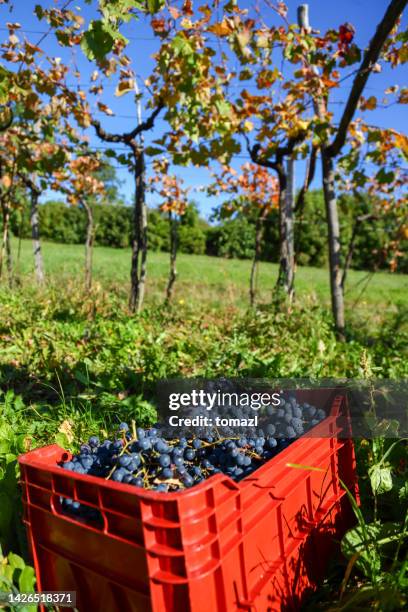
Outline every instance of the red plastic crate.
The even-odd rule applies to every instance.
[[[40,590],[76,591],[78,611],[131,612],[229,612],[243,610],[262,612],[285,609],[297,609],[305,594],[314,589],[324,572],[336,541],[352,522],[352,514],[339,478],[358,496],[352,440],[339,438],[347,408],[346,397],[328,389],[296,392],[298,399],[326,409],[329,416],[313,429],[314,436],[302,437],[239,483],[220,473],[190,489],[174,493],[159,493],[63,470],[56,463],[68,459],[70,454],[54,444],[19,457],[27,529]],[[59,496],[69,497],[99,510],[103,520],[99,522],[73,518],[62,512]],[[321,468],[324,472],[287,467],[288,462]]]

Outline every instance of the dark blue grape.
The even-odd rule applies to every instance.
[[[155,443],[154,448],[157,452],[162,453],[167,453],[169,450],[169,448],[166,442],[165,443],[163,439],[157,439],[159,440]]]
[[[188,474],[185,474],[182,478],[182,480],[183,484],[187,487],[191,487],[194,483],[194,481],[192,477]]]
[[[143,438],[139,440],[138,439],[137,446],[138,444],[138,449],[142,451],[146,451],[150,449],[151,449],[151,442],[149,438]]]
[[[171,463],[171,459],[169,455],[167,454],[161,454],[159,458],[159,462],[160,466],[164,467],[168,467],[170,464]]]
[[[183,465],[184,463],[184,461],[183,457],[177,456],[175,458],[174,456],[173,462],[176,467],[179,467]]]
[[[308,405],[306,410],[305,411],[308,417],[312,419],[316,414],[317,413],[317,409],[315,407]]]
[[[275,434],[276,430],[276,428],[274,424],[270,423],[266,426],[266,429],[267,435],[273,436]]]
[[[118,462],[120,467],[124,467],[124,468],[128,467],[131,462],[132,462],[132,458],[131,455],[128,455],[126,454],[119,457]]]
[[[132,481],[131,479],[130,484],[135,485],[133,486],[143,487],[144,485],[143,479],[139,477],[135,477],[137,478],[132,478]]]
[[[192,449],[186,449],[184,452],[184,458],[188,461],[193,461],[195,457],[196,452]]]
[[[117,482],[122,482],[123,479],[126,474],[128,474],[127,470],[125,468],[119,467],[113,473],[111,477],[112,479],[113,480]]]
[[[88,471],[92,466],[94,462],[93,459],[94,458],[90,455],[80,455],[80,460],[81,464],[86,471]]]
[[[88,442],[90,447],[95,448],[99,445],[99,439],[97,436],[94,436],[90,437]]]
[[[173,478],[173,470],[170,468],[167,467],[162,470],[161,475],[163,478],[168,479]]]
[[[119,433],[120,432],[127,432],[129,431],[129,427],[127,423],[125,422],[121,422],[118,428]]]

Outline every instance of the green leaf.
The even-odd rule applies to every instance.
[[[33,567],[26,565],[25,564],[23,568],[19,578],[19,588],[21,592],[34,592],[34,589],[36,581],[35,573]]]
[[[391,468],[387,467],[383,467],[379,465],[375,465],[370,468],[368,472],[370,479],[372,489],[375,494],[381,494],[389,491],[392,489],[393,485],[391,470]]]
[[[341,542],[341,548],[342,552],[347,559],[351,559],[355,554],[359,555],[356,561],[356,567],[368,577],[375,573],[381,572],[381,559],[378,551],[375,545],[375,541],[380,532],[380,524],[367,524],[364,529],[360,525],[347,531]]]
[[[25,566],[24,560],[18,555],[11,552],[10,552],[8,556],[8,561],[11,567],[15,569],[18,569],[23,570]]]
[[[37,4],[34,8],[34,12],[39,20],[41,21],[43,19],[45,12],[41,5]]]
[[[147,0],[147,6],[149,11],[152,15],[157,13],[158,12],[163,8],[165,4],[165,0]]]
[[[380,184],[389,184],[393,182],[395,178],[394,172],[390,171],[388,172],[383,168],[382,167],[376,175],[376,178]]]
[[[0,66],[0,104],[5,104],[9,101],[10,81],[10,75],[9,71],[2,66]]]
[[[69,442],[66,435],[64,433],[60,432],[59,432],[55,434],[55,443],[59,446],[65,449],[66,448],[69,446]]]
[[[190,42],[183,36],[177,34],[172,42],[172,46],[176,53],[183,56],[189,56],[193,54],[193,49]]]
[[[104,22],[100,20],[91,20],[88,31],[84,33],[81,43],[81,48],[89,60],[102,60],[112,49],[114,42],[114,38],[105,26]]]
[[[11,449],[11,443],[9,440],[1,439],[0,440],[0,455],[4,455],[8,453]]]
[[[403,500],[408,501],[408,481],[406,482],[405,482],[403,486],[399,488],[398,495],[400,500],[403,501]]]
[[[216,101],[215,105],[221,116],[229,116],[231,112],[231,105],[225,100],[218,100],[220,101]]]
[[[106,149],[105,151],[105,155],[109,158],[114,158],[116,157],[116,153],[115,150],[111,149]]]
[[[145,153],[150,156],[154,156],[156,155],[163,154],[165,151],[162,149],[157,147],[149,146],[145,148]]]

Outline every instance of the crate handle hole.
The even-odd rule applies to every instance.
[[[51,503],[52,511],[59,516],[68,518],[83,525],[87,525],[93,528],[101,531],[105,531],[105,520],[103,514],[95,507],[63,495],[55,494],[52,498]]]

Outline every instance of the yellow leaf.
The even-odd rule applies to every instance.
[[[7,189],[11,186],[12,182],[10,175],[4,175],[1,180],[5,188]]]
[[[74,435],[72,425],[73,425],[71,421],[69,420],[64,420],[61,424],[58,430],[59,432],[64,433],[69,443],[72,443],[74,439]]]
[[[361,105],[361,109],[364,110],[374,110],[377,106],[377,100],[375,96],[370,96],[369,98],[365,99],[362,100]]]
[[[259,48],[268,48],[270,45],[269,35],[262,34],[258,36],[256,43]]]
[[[227,20],[228,19],[224,19],[223,21],[215,24],[209,27],[208,26],[208,31],[213,33],[217,36],[226,36],[230,35],[233,29]]]
[[[398,134],[395,134],[395,144],[402,152],[404,156],[408,158],[408,137],[400,133],[396,133]]]
[[[254,128],[254,126],[252,122],[248,120],[246,120],[243,125],[244,129],[244,131],[249,132],[253,130]]]
[[[122,81],[119,83],[115,91],[115,96],[121,96],[130,91],[134,91],[135,83],[133,79],[127,79],[129,80]]]
[[[402,89],[400,94],[398,98],[398,102],[401,104],[408,104],[408,88],[403,88],[405,89]]]

